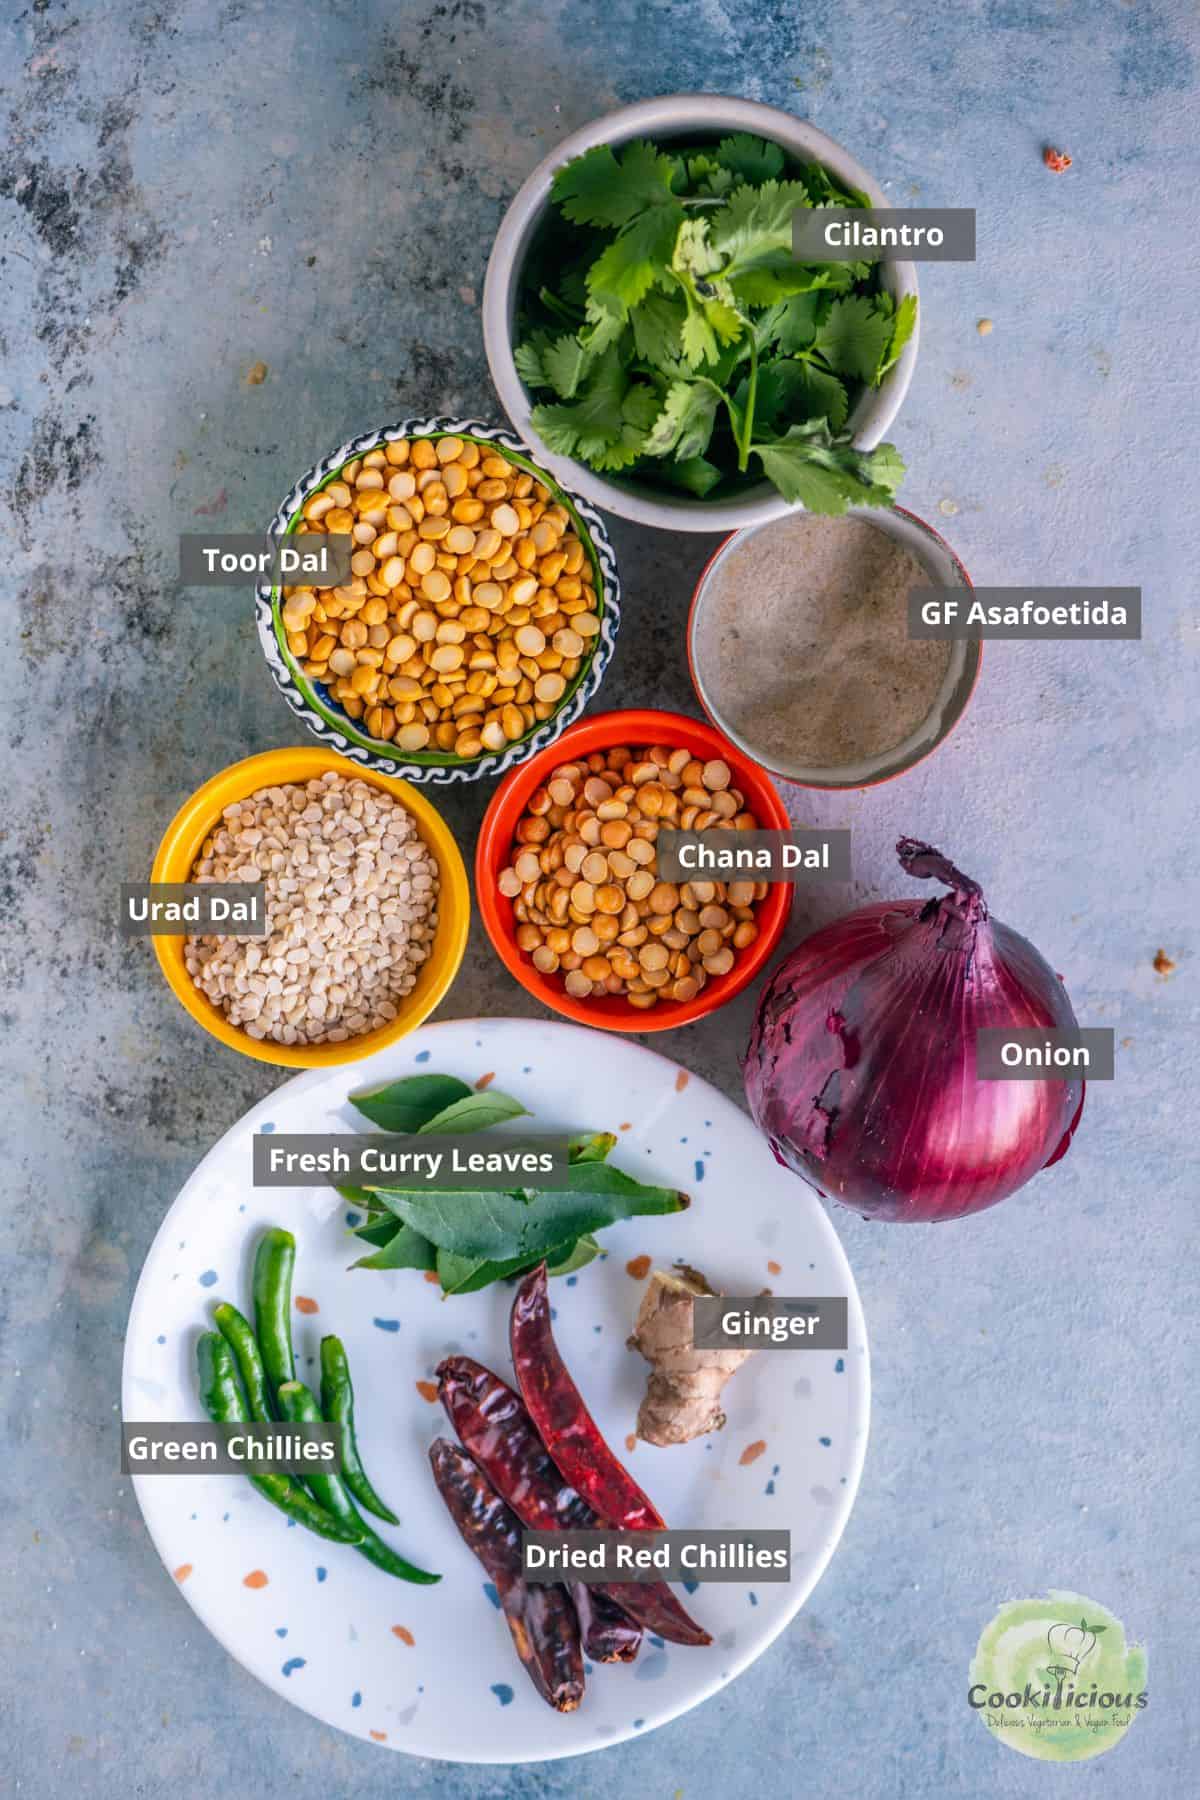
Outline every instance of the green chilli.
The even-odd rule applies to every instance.
[[[272,1396],[276,1395],[281,1384],[295,1379],[290,1317],[292,1276],[295,1260],[295,1240],[290,1232],[276,1228],[265,1233],[257,1246],[253,1274],[253,1293],[256,1334]]]
[[[349,1491],[367,1511],[393,1525],[400,1522],[377,1493],[366,1474],[359,1456],[354,1418],[354,1397],[347,1356],[342,1341],[335,1336],[326,1336],[321,1341],[321,1411],[326,1422],[339,1424],[342,1429],[342,1477]]]
[[[356,1528],[361,1537],[356,1546],[360,1553],[384,1572],[412,1583],[431,1584],[439,1581],[442,1576],[419,1569],[392,1550],[359,1515],[341,1476],[314,1467],[305,1474],[305,1479],[316,1501],[349,1529]],[[323,1423],[321,1410],[310,1389],[299,1380],[281,1384],[276,1396],[284,1418],[291,1423]]]
[[[248,1423],[247,1406],[238,1379],[233,1353],[225,1339],[219,1332],[206,1332],[198,1339],[197,1354],[200,1395],[205,1409],[214,1423]],[[361,1542],[364,1529],[360,1523],[337,1518],[327,1511],[287,1474],[280,1472],[260,1472],[247,1476],[256,1490],[288,1517],[326,1539],[357,1546]]]
[[[271,1409],[266,1374],[260,1349],[250,1324],[234,1305],[222,1302],[214,1310],[214,1317],[222,1336],[232,1351],[249,1404],[251,1419],[269,1423],[275,1416]]]

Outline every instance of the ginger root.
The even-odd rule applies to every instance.
[[[693,1344],[693,1300],[698,1296],[711,1296],[716,1292],[701,1273],[680,1263],[675,1274],[656,1269],[650,1277],[627,1348],[638,1350],[652,1367],[637,1419],[637,1437],[658,1446],[681,1444],[721,1428],[727,1420],[719,1400],[725,1384],[753,1351],[746,1349],[696,1349]]]

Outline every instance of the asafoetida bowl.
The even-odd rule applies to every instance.
[[[946,740],[965,712],[979,674],[982,647],[978,641],[955,640],[951,643],[949,662],[935,701],[918,726],[889,749],[857,762],[825,766],[786,758],[750,740],[723,702],[707,639],[717,577],[730,571],[731,561],[753,540],[765,547],[774,534],[782,544],[792,520],[785,517],[735,532],[723,541],[700,575],[694,592],[687,628],[688,655],[693,687],[708,718],[744,755],[782,779],[815,789],[842,790],[872,786],[907,772]],[[921,566],[931,587],[970,590],[972,585],[963,564],[939,533],[918,516],[901,508],[851,507],[844,518],[859,520],[894,539]],[[755,596],[747,591],[744,604],[751,617]]]

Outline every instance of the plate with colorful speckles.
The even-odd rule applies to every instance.
[[[556,1022],[500,1019],[431,1023],[363,1063],[301,1074],[247,1113],[206,1156],[173,1203],[146,1258],[131,1309],[124,1354],[123,1411],[126,1421],[200,1420],[194,1345],[222,1297],[248,1309],[249,1259],[262,1229],[283,1224],[297,1239],[293,1326],[299,1375],[312,1382],[323,1332],[343,1338],[353,1373],[363,1462],[401,1520],[381,1531],[402,1554],[444,1576],[437,1586],[413,1587],[379,1572],[355,1552],[293,1527],[239,1475],[133,1476],[134,1488],[154,1544],[183,1598],[228,1651],[277,1694],[323,1722],[386,1748],[452,1761],[506,1764],[557,1758],[601,1749],[670,1721],[719,1691],[764,1652],[804,1604],[835,1550],[853,1502],[865,1450],[869,1408],[868,1356],[862,1311],[843,1249],[816,1195],[780,1166],[740,1108],[679,1065],[623,1037]],[[454,1435],[435,1399],[434,1370],[446,1354],[467,1354],[512,1381],[508,1347],[509,1284],[446,1300],[418,1271],[353,1272],[355,1215],[332,1187],[255,1189],[250,1181],[253,1136],[262,1132],[346,1132],[364,1124],[346,1102],[350,1091],[419,1072],[442,1071],[516,1095],[543,1131],[612,1130],[619,1138],[610,1160],[630,1173],[692,1193],[686,1213],[624,1221],[605,1230],[599,1259],[552,1284],[557,1342],[605,1436],[674,1526],[788,1528],[793,1556],[789,1582],[689,1584],[688,1607],[714,1637],[709,1648],[682,1648],[648,1636],[635,1662],[589,1669],[583,1704],[567,1715],[549,1709],[524,1674],[481,1567],[461,1540],[432,1482],[426,1453],[434,1437]],[[665,1267],[682,1258],[727,1292],[849,1296],[847,1349],[755,1353],[725,1389],[725,1428],[687,1444],[658,1449],[632,1437],[648,1366],[625,1346],[644,1287],[646,1260]]]

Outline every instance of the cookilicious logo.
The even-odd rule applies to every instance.
[[[1098,1603],[1075,1594],[1052,1591],[1047,1597],[1006,1603],[981,1635],[971,1666],[967,1701],[995,1737],[1026,1755],[1054,1762],[1075,1762],[1097,1756],[1117,1744],[1149,1701],[1146,1652],[1143,1647],[1127,1645],[1123,1624]]]

